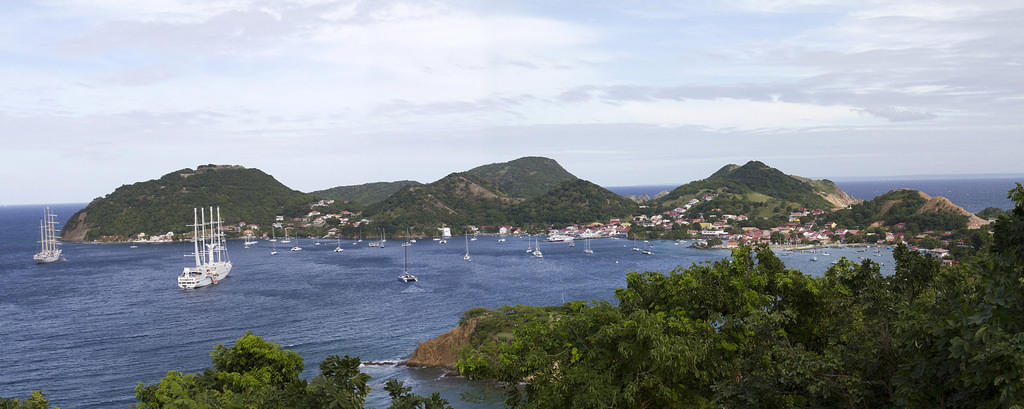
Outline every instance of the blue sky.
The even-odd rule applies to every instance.
[[[0,204],[89,201],[120,186],[207,162],[261,168],[293,188],[308,191],[339,185],[398,179],[433,181],[453,171],[529,155],[551,156],[576,175],[603,185],[678,184],[705,177],[724,164],[760,160],[789,173],[811,177],[1023,173],[1024,136],[1024,1],[735,0],[670,2],[644,1],[455,1],[215,0],[44,0],[6,2],[0,36],[0,136],[5,154],[0,166]]]

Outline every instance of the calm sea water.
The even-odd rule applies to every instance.
[[[996,207],[1008,210],[1014,206],[1007,196],[1007,192],[1018,182],[1024,183],[1024,177],[1016,178],[953,179],[915,180],[898,180],[847,181],[835,182],[841,189],[856,198],[868,200],[898,188],[910,188],[919,190],[933,196],[943,196],[970,212],[978,212],[987,207]],[[630,186],[606,187],[614,193],[625,196],[646,194],[653,198],[659,192],[672,190],[679,186],[669,185],[645,185],[643,186]]]
[[[615,288],[624,286],[627,271],[668,271],[674,267],[723,258],[728,251],[699,251],[669,242],[654,242],[653,257],[632,252],[626,240],[593,240],[594,256],[584,255],[582,245],[541,244],[545,257],[541,260],[526,255],[527,240],[512,238],[500,246],[492,236],[470,242],[473,261],[463,262],[464,239],[455,237],[446,246],[427,240],[409,247],[409,270],[422,280],[407,285],[396,280],[402,270],[403,250],[396,241],[381,250],[343,241],[344,253],[334,253],[335,242],[302,240],[303,252],[284,251],[270,257],[271,242],[246,249],[235,240],[227,245],[234,266],[230,276],[219,285],[188,291],[176,288],[176,276],[189,262],[190,244],[141,245],[133,250],[127,245],[63,244],[67,262],[36,266],[31,257],[37,249],[39,206],[0,207],[0,344],[0,397],[25,397],[33,389],[43,389],[55,404],[65,408],[128,407],[133,401],[133,389],[138,382],[153,383],[172,370],[195,372],[210,366],[209,354],[216,342],[228,344],[248,330],[302,354],[306,363],[305,377],[315,376],[318,363],[330,354],[351,355],[373,361],[406,359],[419,343],[454,328],[464,310],[479,306],[492,308],[512,304],[552,305],[571,300],[611,299]],[[363,370],[373,377],[369,407],[384,408],[389,404],[382,384],[390,377],[405,380],[418,394],[438,391],[457,408],[500,408],[500,395],[488,385],[442,375],[440,370],[371,365]],[[841,254],[855,260],[854,250],[831,250],[832,256],[817,255],[820,261],[810,262],[810,255],[798,253],[782,257],[789,266],[818,275]],[[56,206],[61,222],[82,205]],[[482,403],[459,400],[465,393],[487,398]],[[891,253],[883,252],[884,271],[892,272]]]

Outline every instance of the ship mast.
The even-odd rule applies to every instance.
[[[199,239],[198,233],[199,229],[198,220],[198,209],[194,208],[194,222],[192,226],[194,227],[193,239],[194,247],[194,253],[195,263],[196,267],[200,266],[200,258],[198,241]]]

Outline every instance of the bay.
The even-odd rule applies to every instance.
[[[41,206],[0,207],[0,299],[0,397],[26,397],[32,389],[43,389],[54,404],[67,408],[130,407],[137,382],[154,383],[171,370],[197,372],[210,366],[210,352],[216,343],[230,344],[247,330],[301,354],[305,361],[304,378],[315,376],[319,362],[331,354],[358,356],[365,361],[395,361],[407,358],[419,343],[454,328],[465,309],[519,304],[550,305],[572,300],[612,300],[614,289],[623,286],[629,271],[668,271],[672,268],[721,259],[730,253],[724,250],[697,250],[669,241],[653,241],[651,257],[632,252],[629,240],[593,239],[594,256],[582,253],[583,244],[541,243],[545,258],[539,260],[525,253],[529,240],[515,237],[500,245],[493,236],[470,242],[472,262],[462,261],[466,242],[458,236],[445,245],[423,239],[409,248],[409,270],[421,280],[407,285],[397,280],[403,265],[403,248],[394,240],[381,249],[343,239],[344,253],[334,253],[335,241],[301,239],[302,252],[290,252],[281,246],[277,255],[269,255],[273,243],[264,241],[246,250],[240,241],[229,241],[229,255],[234,265],[230,277],[215,286],[183,291],[176,287],[176,275],[191,262],[189,243],[128,245],[62,244],[67,261],[46,265],[33,264]],[[457,408],[501,408],[499,393],[488,385],[445,375],[440,370],[368,365],[362,369],[373,377],[368,407],[383,408],[389,404],[383,385],[389,377],[404,380],[419,394],[439,392]],[[796,253],[780,256],[789,267],[820,275],[832,260],[844,255],[851,259],[871,254],[848,249],[829,249],[831,256]],[[84,205],[55,206],[61,222]],[[891,254],[883,249],[880,258],[885,274],[892,272]],[[462,401],[467,394],[479,399]]]

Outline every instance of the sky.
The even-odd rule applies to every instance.
[[[311,191],[341,185],[408,179],[429,182],[456,171],[524,156],[550,156],[577,176],[605,186],[680,184],[706,177],[725,164],[759,160],[785,172],[810,177],[867,178],[897,175],[1024,174],[1024,1],[719,0],[703,1],[600,0],[584,2],[552,0],[507,1],[163,0],[7,0],[0,7],[4,22],[0,27],[0,204],[85,202],[129,184],[209,162],[259,168],[296,190]]]

